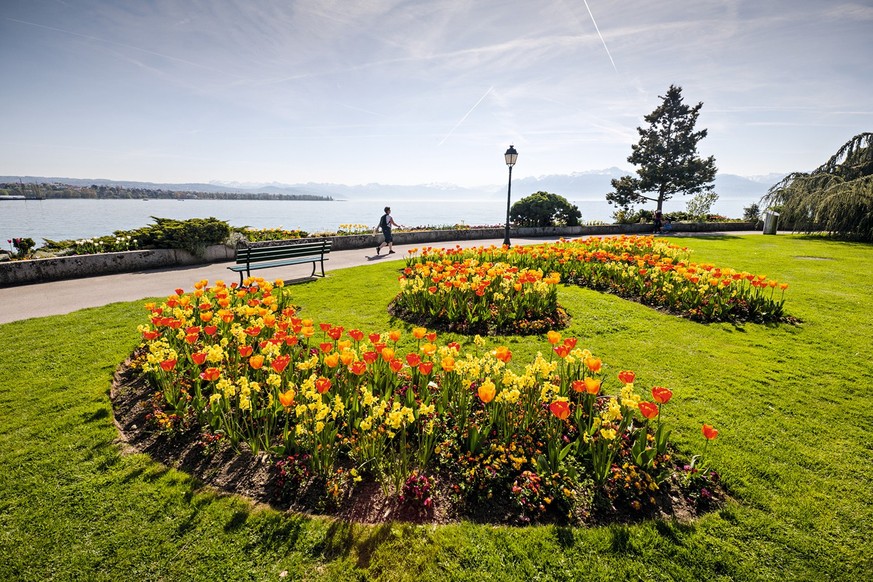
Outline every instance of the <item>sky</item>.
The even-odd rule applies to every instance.
[[[0,0],[0,107],[3,130],[0,140],[0,175],[98,178],[166,183],[215,182],[229,183],[448,184],[472,187],[505,182],[507,171],[502,154],[511,143],[520,154],[512,178],[593,171],[614,166],[634,170],[626,160],[648,113],[655,109],[671,83],[681,87],[686,104],[703,103],[697,127],[709,130],[697,149],[702,156],[714,155],[720,172],[750,176],[813,170],[853,136],[873,128],[873,0],[825,0],[540,0],[536,2],[473,0]]]

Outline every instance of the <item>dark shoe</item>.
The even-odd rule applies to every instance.
[[[380,255],[380,251],[381,247],[376,247],[376,251],[377,255]]]
[[[395,252],[396,251],[390,250],[388,254],[395,254]]]

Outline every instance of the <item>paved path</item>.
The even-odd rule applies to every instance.
[[[233,261],[193,266],[151,270],[0,288],[0,324],[37,317],[65,314],[84,308],[101,306],[116,302],[132,301],[155,297],[166,297],[179,287],[190,291],[196,281],[205,279],[211,282],[222,280],[228,283],[238,281],[238,275],[226,269]],[[424,245],[395,245],[395,254],[386,255],[387,249],[382,249],[382,256],[373,260],[367,258],[375,255],[375,248],[331,252],[325,266],[326,272],[349,267],[380,262],[401,260],[409,249]],[[259,270],[253,273],[270,280],[280,278],[288,280],[309,276],[311,264],[293,266]],[[433,243],[427,246],[451,248],[458,245],[464,248],[502,244],[502,239],[494,239]],[[557,239],[512,239],[513,245],[533,244]]]
[[[233,262],[222,262],[196,266],[148,270],[136,272],[0,288],[0,324],[37,317],[65,314],[84,308],[103,306],[111,303],[169,296],[178,286],[190,291],[196,281],[205,279],[211,282],[222,280],[231,283],[238,280],[237,274],[226,269]],[[408,250],[422,245],[395,245],[395,254],[373,260],[367,258],[375,255],[374,248],[331,252],[324,270],[329,271],[381,261],[397,261],[406,255]],[[308,276],[312,266],[304,265],[259,270],[255,273],[269,280],[279,278],[289,280]],[[492,239],[434,243],[425,246],[451,248],[457,245],[464,248],[502,244],[502,239]],[[731,232],[727,233],[671,233],[670,238],[679,238],[683,236],[761,234],[757,232]],[[533,239],[513,238],[513,246],[535,244],[555,240],[559,237]],[[382,249],[383,257],[388,250]]]

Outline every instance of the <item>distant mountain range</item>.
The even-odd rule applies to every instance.
[[[56,177],[16,176],[0,176],[0,182],[57,183],[78,186],[122,186],[126,188],[144,188],[194,192],[220,192],[253,194],[330,196],[337,200],[379,200],[427,198],[433,200],[462,200],[474,197],[480,199],[484,196],[503,198],[506,193],[506,184],[470,188],[444,184],[399,185],[381,184],[350,185],[321,183],[291,184],[269,183],[251,184],[213,182],[209,183],[162,183]],[[604,201],[606,193],[612,189],[609,181],[634,172],[614,167],[601,170],[515,179],[512,183],[513,199],[517,200],[539,190],[558,194],[572,201]],[[715,182],[715,189],[721,201],[757,202],[771,186],[783,178],[784,174],[745,177],[737,175],[718,173]]]

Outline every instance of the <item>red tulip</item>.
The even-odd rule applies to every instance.
[[[419,371],[421,374],[428,375],[432,372],[433,366],[433,362],[427,361],[429,362],[422,362],[419,367]]]
[[[635,373],[632,371],[624,370],[618,373],[618,379],[625,384],[632,384],[635,379]]]
[[[654,403],[646,401],[641,401],[638,406],[641,413],[644,417],[648,419],[652,419],[658,416],[659,412],[659,407]]]
[[[549,407],[552,414],[561,420],[564,420],[570,416],[570,410],[569,403],[565,401],[554,401]]]
[[[652,394],[653,398],[657,403],[662,404],[666,404],[670,400],[672,396],[672,392],[668,389],[660,386],[656,386],[652,388]]]
[[[220,376],[220,369],[214,367],[210,367],[200,374],[201,379],[208,381],[213,381],[217,380]]]
[[[367,367],[366,362],[362,361],[355,361],[349,366],[349,370],[354,374],[359,376],[363,375],[366,371]]]
[[[289,355],[282,355],[277,357],[272,361],[271,366],[274,371],[278,373],[282,373],[289,364],[291,359]]]
[[[175,368],[177,361],[178,360],[173,359],[171,360],[165,360],[159,363],[162,370],[166,371],[170,371]]]
[[[319,377],[315,383],[316,390],[321,394],[322,394],[329,390],[331,386],[331,380],[325,377]]]
[[[717,436],[719,431],[712,426],[704,423],[702,427],[702,432],[704,437],[708,440],[714,440]]]
[[[206,358],[206,352],[196,352],[191,354],[191,358],[196,365],[201,365],[205,362]]]

